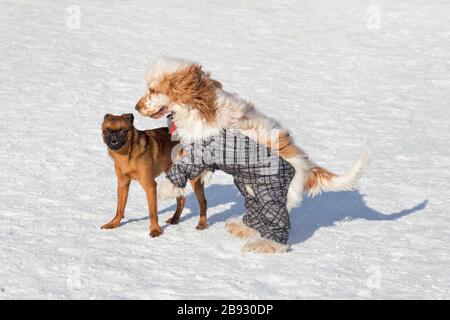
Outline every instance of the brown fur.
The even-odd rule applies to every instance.
[[[221,84],[217,81],[210,78],[209,74],[202,71],[200,65],[193,64],[180,71],[165,75],[154,90],[156,92],[160,92],[166,94],[171,100],[180,104],[187,104],[192,106],[197,109],[202,117],[209,122],[214,122],[217,108],[215,104],[216,96],[216,89],[221,88]]]
[[[278,141],[275,142],[279,145],[274,145],[274,142],[270,138],[265,141],[262,139],[258,140],[259,143],[265,144],[269,147],[274,149],[282,158],[287,159],[291,158],[303,152],[299,147],[294,144],[289,134],[287,133],[283,132],[279,134]],[[317,188],[320,185],[325,183],[330,180],[337,175],[333,173],[324,168],[316,166],[309,170],[307,178],[304,183],[304,191],[306,191]],[[306,154],[304,156],[308,157]]]
[[[105,142],[110,131],[127,130],[126,143],[117,150],[108,149],[109,154],[114,161],[115,170],[118,181],[118,188],[117,209],[114,218],[108,223],[102,226],[102,229],[109,229],[118,227],[123,218],[130,184],[133,179],[138,181],[144,189],[147,197],[150,221],[150,236],[155,237],[161,235],[161,230],[158,222],[157,209],[156,183],[155,178],[163,172],[167,173],[172,164],[171,155],[171,150],[179,143],[176,141],[171,141],[171,137],[166,128],[160,128],[142,131],[136,129],[133,125],[133,118],[132,114],[126,114],[119,116],[107,114],[102,125],[103,134],[103,138]],[[197,229],[205,229],[207,226],[207,220],[206,215],[207,203],[204,194],[204,187],[200,177],[191,181],[192,186],[199,203],[200,211],[200,219]],[[185,204],[185,198],[181,196],[177,198],[177,208],[173,216],[168,221],[168,223],[177,224]]]
[[[270,138],[264,139],[257,139],[258,143],[264,144],[273,149],[280,156],[286,159],[291,158],[303,152],[299,147],[294,144],[289,134],[285,132],[281,132],[277,138],[278,140],[274,141]]]
[[[141,97],[138,102],[136,106],[136,110],[140,110],[145,108],[145,104],[146,104],[149,98],[149,97],[150,96],[146,95],[142,97]]]
[[[285,133],[281,133],[279,136],[278,147],[279,156],[286,159],[291,158],[295,156],[300,153],[301,153],[301,150],[293,143],[291,138],[289,134]]]
[[[315,189],[318,185],[323,184],[325,181],[330,180],[337,175],[321,167],[317,166],[310,169],[308,177],[309,178],[305,180],[304,186],[304,190],[306,191],[311,189]]]

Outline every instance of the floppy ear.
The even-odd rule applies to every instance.
[[[104,121],[109,119],[113,117],[113,115],[108,113],[109,114],[105,114],[104,119]]]
[[[199,111],[200,115],[207,121],[212,122],[215,120],[215,116],[216,108],[215,104],[216,96],[216,89],[221,87],[220,83],[211,79],[208,73],[202,72],[201,65],[193,64],[181,70],[165,76],[160,83],[158,90],[168,95],[170,99],[178,103],[183,104],[190,105]]]
[[[128,113],[126,114],[122,114],[122,117],[132,125],[133,125],[134,119],[134,115],[132,113]]]
[[[200,65],[192,64],[183,69],[170,74],[165,75],[161,81],[159,85],[158,91],[164,92],[172,99],[180,103],[188,103],[192,98],[195,94],[199,83],[201,79],[201,75],[202,73]]]
[[[216,119],[216,114],[217,108],[216,101],[217,97],[216,90],[222,87],[219,81],[211,79],[209,73],[202,72],[200,82],[199,82],[196,94],[193,99],[192,104],[198,111],[205,120],[209,122],[214,122]]]

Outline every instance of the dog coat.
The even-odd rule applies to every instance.
[[[223,130],[220,135],[210,137],[199,142],[183,145],[185,156],[175,163],[167,174],[167,178],[177,187],[184,188],[188,179],[194,179],[206,170],[210,171],[221,170],[233,176],[235,185],[245,198],[246,211],[243,217],[243,221],[247,226],[257,230],[263,238],[270,239],[285,244],[288,239],[290,228],[289,214],[286,205],[289,186],[295,173],[294,167],[267,147],[235,130]]]

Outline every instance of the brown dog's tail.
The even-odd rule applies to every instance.
[[[325,191],[341,191],[350,190],[354,188],[358,180],[363,173],[370,159],[371,149],[369,145],[367,145],[354,165],[347,173],[339,176],[319,166],[313,166],[308,172],[304,184],[304,191],[309,193],[307,194],[313,197]]]

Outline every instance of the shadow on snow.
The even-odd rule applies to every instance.
[[[303,201],[300,207],[293,209],[290,215],[291,221],[291,232],[288,244],[294,244],[303,242],[309,239],[319,228],[333,226],[340,222],[346,222],[357,219],[362,219],[370,221],[394,221],[403,217],[424,209],[426,207],[428,200],[426,200],[409,209],[404,209],[398,212],[387,214],[379,212],[367,206],[364,200],[364,196],[358,191],[332,192],[328,192],[314,198],[304,197]],[[219,205],[231,204],[231,208],[208,217],[208,224],[211,226],[218,222],[223,222],[232,217],[242,215],[245,211],[243,199],[234,185],[212,185],[206,189],[206,197],[208,201],[208,208],[212,208]],[[193,218],[197,219],[199,210],[195,195],[192,193],[187,196],[186,207],[191,208],[191,212],[181,217],[180,223],[189,219]],[[136,219],[130,219],[122,223],[123,225],[130,223],[149,219],[147,217]],[[175,211],[175,204],[160,212],[164,213]]]

